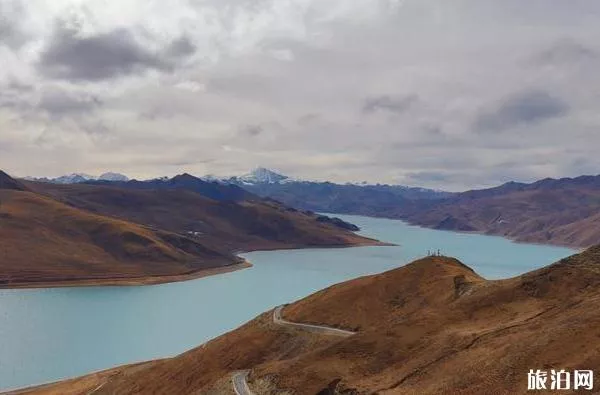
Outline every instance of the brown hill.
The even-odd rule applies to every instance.
[[[270,200],[256,199],[240,201],[216,200],[186,189],[162,189],[152,190],[123,188],[109,185],[87,185],[83,184],[59,185],[40,183],[26,183],[29,188],[66,204],[91,212],[181,234],[191,235],[194,239],[206,243],[227,252],[249,250],[319,246],[335,246],[371,244],[376,242],[357,235],[333,224],[321,221],[317,215],[297,211]]]
[[[16,180],[11,177],[6,173],[0,170],[0,190],[26,190],[26,187],[20,182]]]
[[[151,230],[129,222],[104,217],[83,211],[30,192],[0,190],[0,284],[7,286],[76,280],[137,278],[149,276],[185,275],[199,270],[235,264],[240,262],[232,257],[207,247],[195,241],[170,232]]]
[[[235,251],[315,246],[345,246],[377,243],[336,226],[318,221],[316,215],[307,215],[261,199],[246,201],[214,200],[185,189],[167,190],[145,190],[80,184],[63,186],[30,182],[19,182],[1,172],[0,182],[0,287],[64,285],[125,284],[151,283],[180,280],[231,270],[247,266],[245,262],[233,255]],[[230,191],[216,186],[218,191]]]
[[[575,180],[551,183],[532,184],[525,187],[520,184],[512,188],[504,187],[490,190],[466,192],[448,200],[439,202],[434,205],[418,206],[408,209],[402,217],[412,223],[437,229],[464,231],[475,231],[488,234],[504,236],[519,241],[563,245],[575,247],[587,247],[600,243],[600,188],[594,184],[583,184]]]
[[[357,334],[347,337],[329,336],[276,325],[268,312],[236,330],[175,358],[153,362],[133,368],[128,367],[23,392],[36,394],[85,393],[95,389],[95,394],[231,394],[231,372],[248,369],[250,387],[258,394],[512,394],[527,393],[527,374],[530,369],[599,370],[600,366],[600,311],[596,308],[600,295],[600,246],[539,270],[509,280],[487,281],[453,258],[429,257],[392,271],[339,284],[286,307],[283,317],[290,321],[358,330]]]

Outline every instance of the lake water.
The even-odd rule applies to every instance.
[[[485,277],[492,279],[514,276],[548,264],[576,252],[570,249],[535,245],[516,244],[502,238],[431,230],[409,226],[399,221],[353,216],[339,216],[360,226],[363,234],[400,245],[392,247],[367,247],[344,249],[320,249],[248,253],[243,255],[256,266],[245,270],[186,282],[142,287],[110,287],[21,290],[0,290],[0,389],[23,387],[80,375],[122,364],[175,355],[235,328],[272,307],[296,300],[335,283],[365,275],[384,271],[400,266],[426,254],[428,250],[437,250],[460,259]]]

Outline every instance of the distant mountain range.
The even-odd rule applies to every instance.
[[[447,192],[430,189],[397,185],[360,183],[356,184],[350,183],[341,184],[329,182],[310,181],[295,179],[264,168],[258,168],[248,174],[240,177],[233,177],[222,181],[238,185],[257,195],[274,199],[296,208],[324,212],[372,215],[381,215],[391,210],[395,210],[400,205],[404,205],[409,200],[434,200],[446,198],[453,194]]]
[[[95,178],[79,174],[59,178],[48,182],[61,183],[82,182],[100,184],[109,183],[133,189],[194,189],[216,200],[238,200],[251,199],[248,195],[272,199],[285,205],[306,211],[361,215],[402,219],[413,224],[437,229],[483,233],[508,237],[520,241],[564,245],[576,247],[587,247],[600,242],[600,176],[583,176],[575,178],[545,179],[532,183],[509,182],[498,187],[457,193],[397,185],[336,183],[298,180],[265,168],[258,168],[248,174],[236,177],[222,178],[207,176],[200,179],[187,174],[171,178],[162,178],[145,181],[126,181],[126,176],[116,175]]]
[[[259,167],[244,175],[228,177],[219,177],[208,175],[196,177],[204,181],[238,185],[262,196],[268,196],[275,193],[279,186],[293,184],[303,187],[308,187],[320,185],[347,187],[357,187],[383,191],[389,191],[398,195],[412,199],[429,198],[436,199],[450,196],[448,192],[423,188],[384,184],[352,183],[339,184],[328,182],[310,181],[293,178],[263,167]],[[131,180],[123,174],[109,172],[97,177],[82,173],[74,173],[54,178],[47,178],[25,177],[24,180],[61,184],[92,183],[96,181],[117,182],[126,182]],[[174,178],[166,177],[160,177],[152,179],[137,181],[151,183],[168,181]]]
[[[130,180],[128,177],[122,174],[110,172],[108,172],[98,176],[94,176],[82,173],[74,173],[54,178],[49,178],[45,177],[41,178],[33,177],[26,177],[23,179],[30,181],[35,181],[52,183],[59,184],[71,184],[84,183],[89,181],[93,181],[100,180],[98,181],[121,182]]]
[[[325,182],[291,181],[286,178],[279,182],[259,182],[237,182],[245,189],[260,196],[269,197],[290,206],[314,211],[341,214],[351,214],[402,219],[412,224],[443,230],[476,232],[507,237],[518,241],[581,247],[587,247],[600,243],[600,176],[581,176],[575,178],[545,179],[530,183],[509,182],[498,187],[457,193],[444,192],[428,189],[391,185],[338,184]]]
[[[224,193],[235,201],[246,196],[237,188],[238,197],[232,196],[233,190],[226,185],[235,185],[250,193],[263,197],[271,198],[298,209],[325,212],[372,215],[380,216],[391,211],[396,211],[399,205],[405,205],[407,200],[419,200],[442,199],[453,195],[448,192],[423,188],[382,184],[352,183],[340,184],[328,182],[298,180],[263,167],[258,167],[246,175],[220,178],[210,175],[199,177],[184,174],[172,178],[164,177],[141,181],[128,179],[125,175],[114,173],[107,173],[98,177],[77,173],[52,179],[27,177],[27,180],[60,184],[88,183],[92,184],[109,183],[116,183],[122,186],[139,189],[172,188],[181,187],[185,184],[202,182],[204,193],[209,189],[213,191],[210,197],[220,200],[219,194]]]

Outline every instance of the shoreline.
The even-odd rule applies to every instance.
[[[219,268],[205,269],[185,275],[163,276],[158,276],[147,278],[125,279],[123,280],[135,280],[135,284],[127,284],[121,283],[117,285],[147,285],[167,283],[185,281],[240,270],[246,268],[253,267],[252,263],[248,260],[239,256],[241,254],[262,251],[277,251],[309,249],[340,249],[360,247],[379,246],[398,246],[398,244],[380,241],[375,239],[366,238],[363,241],[347,245],[296,246],[292,245],[275,247],[264,246],[247,251],[243,250],[238,250],[231,253],[243,261],[237,264]],[[29,391],[50,389],[54,386],[85,379],[94,376],[110,375],[112,373],[118,374],[132,367],[142,367],[151,366],[156,363],[170,358],[157,358],[135,363],[119,365],[99,371],[87,373],[83,375],[24,387],[4,390],[0,390],[0,395],[15,395],[25,393]],[[56,287],[70,287],[87,286],[73,283],[69,285],[56,285]],[[404,220],[398,220],[410,226],[419,227],[425,229],[432,229],[427,227],[410,224]],[[480,232],[458,232],[450,230],[442,230],[448,232],[454,233],[477,234]],[[490,282],[505,281],[512,279],[513,277],[494,280],[486,280]],[[94,284],[93,285],[103,286],[106,284]],[[486,235],[489,236],[507,238],[500,236]],[[38,287],[24,287],[23,288],[36,288]],[[145,283],[137,283],[142,280]],[[167,276],[167,280],[162,278]]]
[[[410,226],[414,226],[420,228],[430,230],[470,235],[477,235],[501,238],[516,244],[522,244],[549,247],[566,248],[575,251],[582,252],[594,245],[587,246],[587,247],[571,244],[556,242],[547,242],[522,240],[516,237],[511,237],[499,234],[491,233],[481,230],[466,231],[462,230],[439,229],[415,223],[402,219],[397,219]]]
[[[225,266],[198,270],[190,273],[184,274],[150,276],[117,278],[96,279],[92,278],[88,279],[25,282],[0,285],[0,289],[26,289],[59,288],[91,287],[100,286],[135,286],[156,285],[187,281],[215,275],[224,274],[252,267],[253,265],[248,261],[242,258],[243,262]]]
[[[20,395],[28,393],[32,391],[51,390],[56,386],[59,385],[71,383],[76,383],[85,379],[91,379],[99,382],[117,375],[126,370],[141,369],[151,366],[162,361],[168,360],[170,358],[159,358],[151,360],[121,365],[106,369],[91,372],[84,375],[61,380],[38,384],[30,386],[3,390],[0,389],[0,395]]]
[[[54,288],[68,288],[102,286],[134,286],[155,285],[187,281],[215,275],[223,274],[253,267],[252,263],[247,259],[240,257],[240,254],[262,251],[267,251],[311,249],[337,249],[382,246],[398,246],[398,244],[380,241],[375,239],[365,238],[366,240],[352,244],[342,245],[298,246],[291,245],[287,246],[255,248],[249,251],[239,250],[231,253],[242,261],[239,263],[219,268],[202,269],[193,273],[182,275],[157,276],[117,279],[89,279],[69,281],[37,282],[33,284],[24,283],[11,287],[0,286],[0,290],[5,289],[31,289]],[[150,367],[155,364],[168,359],[168,358],[159,358],[115,366],[108,368],[90,372],[82,375],[22,387],[0,390],[0,395],[18,395],[37,390],[53,390],[55,386],[70,383],[77,383],[86,379],[100,380],[99,382],[108,377],[119,374],[130,369]]]
[[[372,218],[381,219],[386,219],[392,221],[399,221],[404,223],[407,225],[430,230],[436,230],[442,232],[448,232],[464,234],[470,234],[503,238],[517,244],[529,244],[548,247],[555,247],[568,248],[575,251],[584,251],[589,248],[594,246],[594,244],[588,245],[583,245],[575,243],[571,243],[556,241],[550,241],[546,242],[542,241],[534,241],[525,239],[518,237],[511,237],[498,233],[490,233],[484,230],[468,230],[446,229],[436,229],[435,227],[421,224],[400,216],[398,217],[391,217],[379,215],[351,214],[353,213],[324,213],[324,215],[333,216],[340,215]]]
[[[239,256],[239,254],[261,251],[269,251],[303,249],[313,249],[322,248],[326,249],[341,248],[349,248],[373,246],[393,246],[396,244],[384,242],[373,239],[364,238],[367,240],[345,245],[316,245],[312,246],[300,245],[296,245],[264,247],[260,247],[248,250],[241,250],[232,252],[241,262],[219,267],[202,269],[189,273],[184,274],[162,275],[153,275],[137,277],[90,278],[86,278],[67,280],[55,280],[25,281],[8,284],[0,284],[0,290],[23,289],[64,288],[91,287],[109,287],[142,286],[166,284],[193,280],[216,275],[224,274],[253,267],[253,265],[247,260]]]
[[[411,221],[405,218],[399,217],[376,216],[357,214],[335,213],[326,213],[326,215],[334,216],[335,215],[352,216],[365,217],[379,219],[383,219],[402,222],[407,225],[429,230],[462,234],[466,234],[479,235],[502,238],[517,244],[526,244],[550,247],[568,248],[572,250],[581,252],[595,245],[594,244],[586,246],[575,244],[564,243],[555,241],[548,242],[536,241],[531,241],[526,239],[522,239],[518,237],[510,237],[502,234],[490,233],[484,230],[472,230],[472,231],[448,229],[438,229],[432,226],[425,225]]]
[[[63,288],[115,286],[115,287],[156,285],[187,281],[228,273],[249,268],[253,266],[249,261],[239,256],[241,254],[262,251],[278,251],[306,249],[323,249],[352,248],[374,246],[397,246],[398,244],[380,241],[357,233],[353,234],[360,236],[363,240],[348,244],[322,245],[288,245],[270,246],[266,245],[246,250],[236,250],[231,253],[243,261],[242,262],[214,268],[201,269],[190,273],[167,275],[152,275],[137,277],[85,278],[68,280],[32,281],[26,281],[9,284],[0,284],[0,290],[25,289]],[[588,247],[552,242],[529,241],[479,230],[470,231],[446,229],[437,229],[402,218],[394,218],[379,216],[368,216],[372,218],[383,219],[402,222],[409,226],[430,230],[470,235],[478,235],[502,238],[516,244],[526,244],[550,247],[566,248],[578,252],[585,251]],[[329,213],[325,215],[337,215],[362,216],[358,214],[341,214]]]

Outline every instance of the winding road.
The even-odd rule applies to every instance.
[[[355,332],[323,326],[308,324],[296,323],[285,320],[282,316],[282,310],[286,306],[282,305],[275,308],[273,312],[273,321],[276,325],[299,329],[315,333],[336,336],[348,337],[357,333]],[[234,391],[236,395],[255,395],[250,389],[247,382],[247,378],[250,372],[249,370],[235,372],[232,376],[232,382]]]
[[[234,373],[232,377],[233,388],[236,395],[255,395],[248,386],[247,382],[247,378],[250,371],[246,370],[247,371],[242,371]]]
[[[285,306],[279,306],[274,310],[273,317],[273,322],[278,325],[300,329],[315,333],[337,336],[341,336],[346,337],[354,335],[356,332],[349,331],[340,329],[323,326],[290,322],[283,319],[282,316],[282,311]]]

